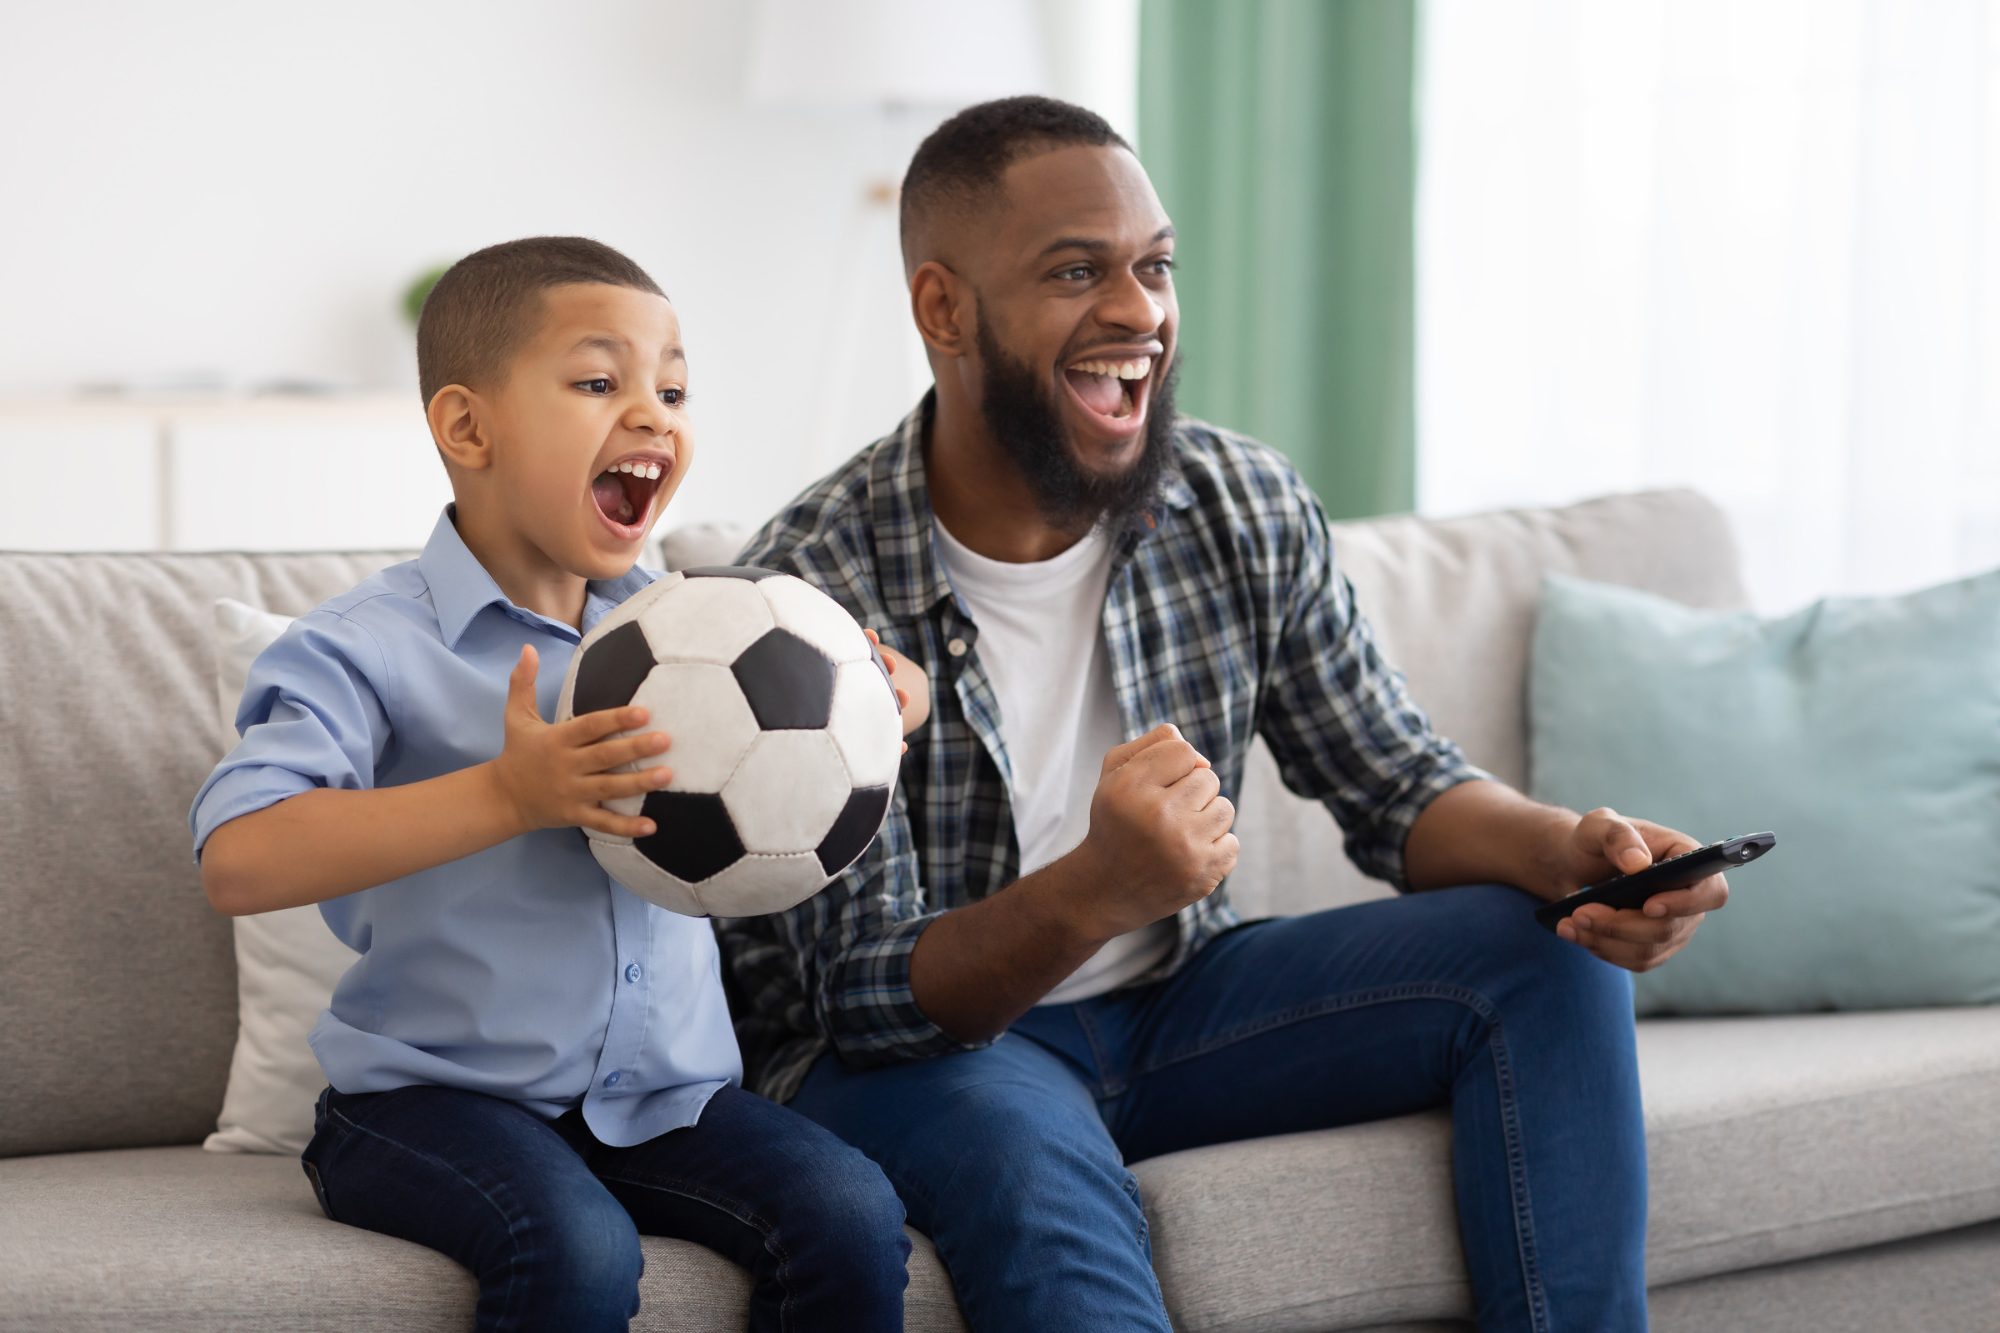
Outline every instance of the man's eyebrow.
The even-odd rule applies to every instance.
[[[1079,249],[1091,253],[1100,253],[1110,249],[1113,243],[1102,238],[1080,237],[1059,237],[1046,246],[1037,257],[1043,258],[1065,249]],[[1175,237],[1175,231],[1171,224],[1163,227],[1150,238],[1149,244],[1154,244]]]
[[[682,348],[677,346],[667,349],[662,355],[662,361],[673,360],[679,360],[685,364],[686,358]]]

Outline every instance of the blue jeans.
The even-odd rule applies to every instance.
[[[936,1240],[974,1330],[1168,1330],[1137,1187],[1125,1163],[1196,1146],[1363,1122],[1450,1105],[1457,1210],[1481,1329],[1619,1333],[1644,1329],[1645,1154],[1628,975],[1538,927],[1529,897],[1512,888],[1482,886],[1427,893],[1246,926],[1217,938],[1174,977],[1104,997],[1032,1010],[990,1048],[860,1072],[823,1057],[791,1105],[879,1161],[908,1207],[912,1224]]]
[[[903,1208],[877,1167],[820,1127],[760,1097],[727,1085],[710,1100],[697,1123],[623,1150],[598,1142],[575,1111],[551,1124],[513,1102],[455,1088],[414,1086],[376,1094],[323,1093],[314,1137],[303,1159],[329,1218],[437,1249],[470,1270],[479,1280],[479,1330],[624,1330],[639,1307],[640,1233],[692,1240],[742,1265],[754,1277],[749,1326],[752,1330],[901,1330],[908,1244]]]

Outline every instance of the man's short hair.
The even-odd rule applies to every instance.
[[[901,189],[900,230],[907,261],[912,244],[927,222],[940,211],[976,205],[1001,184],[1004,172],[1014,161],[1039,149],[1070,146],[1117,147],[1130,151],[1130,145],[1099,115],[1082,107],[1044,96],[1019,96],[977,104],[944,121],[920,144],[906,172]]]
[[[615,249],[589,238],[548,236],[519,239],[481,249],[453,264],[438,280],[424,299],[416,328],[420,387],[426,406],[445,385],[492,386],[503,380],[510,360],[539,328],[543,293],[553,287],[576,284],[609,284],[665,296],[661,289],[639,265]]]

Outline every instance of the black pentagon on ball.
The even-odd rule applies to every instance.
[[[855,789],[831,828],[815,852],[825,873],[830,877],[848,866],[864,851],[879,831],[888,807],[891,789],[886,786]]]
[[[574,683],[572,713],[577,716],[606,709],[626,706],[656,664],[654,653],[637,621],[631,621],[616,628],[585,650]]]
[[[753,582],[780,575],[778,571],[758,567],[738,566],[701,566],[687,568],[679,571],[686,579],[716,577],[735,578]]]
[[[720,794],[656,791],[645,795],[641,814],[655,822],[656,832],[633,841],[640,853],[667,872],[688,883],[699,882],[735,863],[745,852]]]
[[[826,656],[804,640],[784,630],[775,629],[763,635],[740,654],[731,667],[740,688],[762,730],[816,729],[825,727],[830,720],[836,668]]]

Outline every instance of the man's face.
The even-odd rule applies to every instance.
[[[1114,523],[1128,520],[1150,497],[1166,460],[1177,309],[1171,276],[1172,229],[1140,164],[1123,149],[1072,146],[1035,153],[1010,165],[996,199],[994,219],[968,277],[977,290],[982,417],[1034,486],[1050,520],[1074,529],[1102,515]]]
[[[591,579],[617,578],[634,564],[647,533],[679,485],[692,459],[692,438],[687,410],[687,366],[676,314],[664,297],[609,284],[575,284],[547,290],[542,328],[514,358],[504,384],[488,398],[495,437],[493,488],[513,527],[562,568]]]

